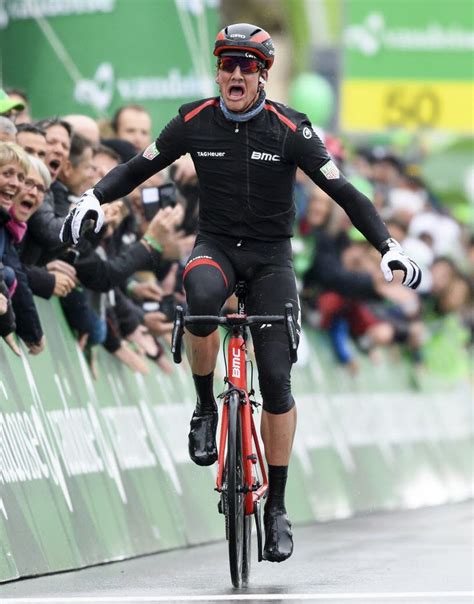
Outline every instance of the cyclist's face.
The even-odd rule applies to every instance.
[[[259,91],[259,77],[263,74],[260,70],[255,73],[242,73],[240,67],[236,66],[233,72],[226,71],[222,69],[218,69],[216,79],[223,100],[228,109],[234,112],[245,112],[255,101]]]

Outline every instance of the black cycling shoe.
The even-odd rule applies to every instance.
[[[191,460],[198,465],[203,466],[208,466],[214,464],[217,458],[216,434],[218,419],[218,412],[206,415],[198,415],[194,411],[190,424],[190,431],[188,437],[188,449]]]
[[[272,562],[281,562],[289,558],[293,551],[293,534],[291,530],[291,523],[285,509],[273,509],[269,511],[265,510],[264,516],[265,544],[263,552],[263,559]]]

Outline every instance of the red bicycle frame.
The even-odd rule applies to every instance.
[[[240,407],[243,466],[245,481],[245,514],[250,515],[255,512],[256,504],[265,494],[268,488],[268,481],[258,436],[253,418],[252,404],[249,399],[247,384],[247,351],[243,326],[234,326],[228,345],[227,356],[228,378],[229,390],[234,389],[239,391],[241,402]],[[222,484],[226,455],[226,449],[228,426],[228,406],[224,398],[224,403],[222,413],[218,460],[218,468],[216,484],[216,490],[222,492]],[[262,479],[262,484],[260,484],[254,472],[254,467],[258,464]]]

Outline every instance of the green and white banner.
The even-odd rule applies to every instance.
[[[395,3],[384,0],[345,0],[343,80],[342,87],[342,127],[347,130],[367,132],[399,127],[410,128],[432,128],[461,133],[472,133],[474,129],[474,67],[473,63],[474,37],[474,13],[471,0],[452,0],[448,2],[421,0],[401,0]]]
[[[224,538],[224,520],[217,510],[218,495],[214,491],[216,467],[200,468],[190,462],[187,450],[187,434],[195,396],[189,370],[181,365],[169,376],[150,363],[150,372],[145,377],[131,372],[103,350],[99,350],[98,378],[93,378],[80,348],[70,333],[56,301],[37,300],[48,346],[42,355],[17,357],[0,341],[0,581],[70,569]],[[303,330],[298,362],[293,371],[293,388],[298,407],[299,422],[291,465],[287,504],[294,523],[347,517],[359,511],[408,508],[466,499],[472,496],[472,456],[473,434],[471,400],[467,385],[467,364],[456,374],[436,379],[427,366],[424,382],[417,391],[412,387],[408,363],[383,360],[376,366],[361,358],[361,370],[356,379],[336,364],[324,334]],[[216,374],[224,375],[222,365]]]
[[[117,107],[126,104],[143,104],[152,114],[156,132],[176,113],[178,105],[192,99],[214,94],[212,45],[218,28],[217,12],[218,0],[0,0],[0,25],[2,41],[3,85],[23,88],[30,95],[34,117],[45,117],[53,114],[84,113],[95,117],[110,116]]]

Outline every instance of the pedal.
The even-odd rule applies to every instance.
[[[255,506],[254,513],[256,530],[257,534],[257,552],[258,562],[263,561],[263,544],[262,525],[261,518],[260,501],[256,501]]]
[[[224,508],[222,498],[222,496],[219,500],[217,505],[218,509],[218,513],[223,514],[224,514]]]

